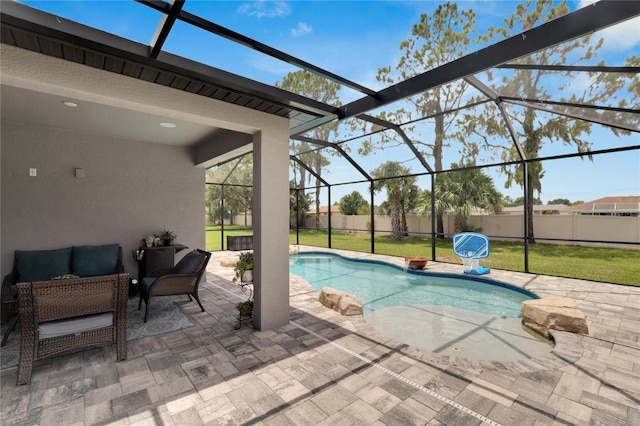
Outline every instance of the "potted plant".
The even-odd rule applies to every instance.
[[[247,301],[236,304],[236,308],[237,308],[239,312],[239,316],[242,318],[251,316],[253,311],[253,301],[251,300],[247,300]]]
[[[252,273],[254,266],[254,261],[253,252],[244,252],[239,254],[239,261],[235,264],[233,268],[235,273],[233,280],[234,283],[241,282],[250,282],[254,279],[252,277]]]
[[[164,246],[170,246],[176,238],[178,236],[173,232],[168,230],[164,230],[160,235],[159,238],[162,242]]]

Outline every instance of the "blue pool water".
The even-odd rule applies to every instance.
[[[290,273],[300,276],[307,281],[318,291],[327,286],[348,292],[362,301],[365,315],[383,308],[406,305],[437,305],[475,311],[502,317],[520,318],[522,301],[538,297],[521,289],[492,281],[475,278],[458,278],[450,275],[407,271],[396,266],[379,262],[347,259],[336,255],[312,253],[303,253],[290,258]]]

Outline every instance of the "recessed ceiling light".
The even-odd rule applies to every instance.
[[[70,101],[65,101],[62,103],[66,106],[71,107],[76,107],[79,106],[75,103]]]
[[[160,126],[167,128],[175,128],[176,126],[176,124],[169,122],[162,122],[161,121]]]

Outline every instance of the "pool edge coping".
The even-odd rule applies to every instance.
[[[561,368],[573,364],[583,356],[584,348],[581,335],[562,331],[550,330],[553,347],[551,351],[538,357],[515,361],[500,361],[480,360],[444,355],[440,355],[403,343],[381,334],[366,322],[364,315],[350,317],[358,332],[379,342],[385,342],[397,348],[404,347],[403,351],[410,352],[412,356],[423,361],[453,367],[467,367],[489,370],[505,370],[522,373],[540,371]],[[373,256],[390,258],[390,262],[374,259],[368,259],[364,261],[382,263],[402,269],[400,265],[400,258],[404,264],[404,258],[394,256],[356,252],[342,249],[329,249],[313,247],[313,249],[304,249],[292,254],[307,253],[320,253],[340,256],[352,260],[363,261],[363,256]],[[429,271],[430,273],[470,278],[462,273],[448,272],[439,272]],[[533,292],[517,286],[504,283],[507,285],[534,295],[538,298],[543,297]],[[302,277],[294,275],[308,284],[310,289],[318,294],[321,294]],[[353,253],[358,256],[353,258],[335,251]],[[496,281],[498,280],[486,278],[480,281]],[[339,314],[327,308],[327,310]],[[392,263],[395,259],[396,264]]]

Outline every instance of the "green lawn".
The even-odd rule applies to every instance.
[[[224,225],[224,248],[221,247],[221,237],[220,226],[206,226],[205,243],[207,251],[213,251],[226,250],[226,235],[252,235],[253,231],[252,227],[237,225]]]
[[[535,243],[529,246],[529,271],[534,273],[592,280],[620,284],[640,286],[640,250]],[[424,237],[406,237],[399,241],[393,241],[386,234],[375,237],[375,253],[396,256],[419,256],[431,259],[431,239]],[[523,243],[491,241],[491,252],[489,258],[482,260],[481,265],[503,270],[524,271],[524,247]],[[369,234],[332,232],[332,248],[366,252],[372,250]],[[321,247],[328,247],[327,231],[299,231],[299,244]],[[452,263],[461,263],[459,258],[452,252],[452,243],[450,239],[436,240],[436,261]],[[219,227],[210,227],[206,229],[218,232],[207,232],[207,250],[220,250],[220,236]],[[225,226],[225,235],[252,235],[252,229],[240,226]],[[295,230],[290,235],[290,244],[296,244]]]

